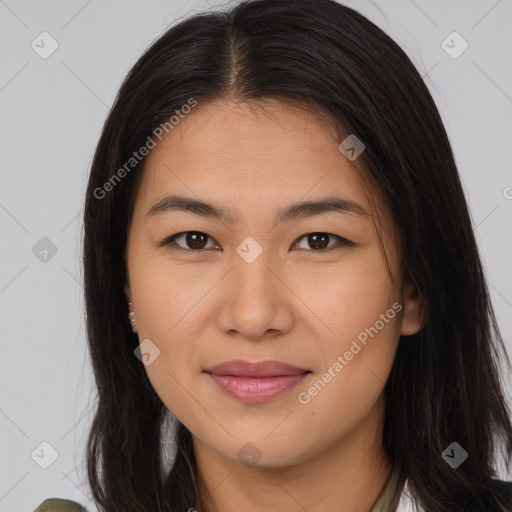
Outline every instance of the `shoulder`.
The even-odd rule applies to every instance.
[[[512,511],[512,481],[493,480],[493,489],[494,493],[498,494],[506,505],[511,508],[506,509]]]
[[[512,481],[508,481],[498,480],[494,479],[496,480],[493,480],[493,485],[494,485],[496,489],[501,489],[505,491],[512,491]]]
[[[503,502],[504,505],[511,508],[506,510],[512,512],[512,481],[492,480],[491,489],[493,494],[499,496]],[[408,481],[406,481],[396,512],[425,512],[421,505],[418,509],[409,491]]]
[[[65,499],[50,498],[52,499],[47,499],[36,508],[34,512],[85,512],[85,509],[79,504],[77,502]]]

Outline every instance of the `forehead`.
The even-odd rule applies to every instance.
[[[340,141],[333,120],[324,114],[307,109],[302,105],[266,99],[248,103],[223,100],[201,103],[188,114],[182,117],[147,156],[137,197],[137,203],[143,203],[146,210],[169,194],[178,193],[207,201],[225,205],[233,219],[246,209],[253,214],[263,210],[271,204],[282,205],[335,194],[340,197],[359,204],[369,212],[370,207],[353,162],[349,162],[338,148]],[[372,200],[378,202],[379,190],[372,190]]]

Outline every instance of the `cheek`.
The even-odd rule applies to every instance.
[[[297,398],[306,416],[315,421],[310,427],[312,436],[331,440],[348,433],[353,428],[374,409],[382,393],[394,360],[399,337],[397,322],[392,319],[379,330],[372,324],[367,330],[361,329],[359,325],[352,325],[345,330],[364,334],[338,338],[334,343],[328,345],[317,345],[315,353],[322,354],[323,366],[305,388],[299,389]],[[395,311],[391,309],[390,317]],[[382,327],[378,322],[377,327]]]
[[[308,305],[321,319],[329,329],[327,339],[341,351],[347,343],[361,335],[364,339],[364,333],[378,322],[377,329],[389,331],[389,325],[396,327],[398,314],[392,305],[399,299],[399,295],[395,293],[382,259],[375,254],[361,254],[361,257],[355,258],[333,270],[330,274],[315,280],[309,284],[317,289],[313,292],[305,287],[300,291],[301,296],[307,298]],[[381,321],[384,314],[385,326]]]
[[[182,395],[179,383],[185,384],[190,368],[189,363],[192,345],[188,342],[194,338],[193,333],[186,332],[186,327],[195,326],[188,321],[193,313],[194,296],[181,292],[182,286],[178,273],[173,273],[172,277],[166,274],[163,268],[156,262],[138,261],[134,256],[130,270],[130,287],[134,300],[139,340],[143,352],[143,346],[150,347],[154,354],[158,354],[150,364],[144,367],[154,389],[166,406],[172,410],[179,410],[187,399]]]
[[[198,314],[204,306],[204,298],[208,291],[214,285],[212,273],[204,272],[204,266],[198,265],[183,266],[178,263],[170,263],[164,255],[144,260],[133,258],[133,272],[130,268],[130,281],[132,293],[136,300],[135,304],[139,336],[154,338],[166,346],[170,344],[172,339],[176,337],[176,333],[180,333],[180,340],[185,335],[193,340],[194,336],[194,329],[198,330],[199,323],[190,321],[192,317],[198,318]]]
[[[375,255],[371,257],[362,257],[339,272],[337,278],[331,280],[325,289],[325,295],[329,300],[322,300],[316,304],[321,317],[329,327],[330,335],[322,341],[318,341],[315,348],[316,354],[321,354],[322,364],[317,380],[312,388],[304,390],[313,403],[315,400],[320,408],[328,408],[328,404],[336,404],[334,408],[354,417],[372,405],[381,392],[393,363],[399,338],[401,305],[394,291],[383,261]]]

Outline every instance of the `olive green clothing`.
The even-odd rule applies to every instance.
[[[52,498],[44,501],[34,512],[85,512],[85,509],[77,503],[72,500]],[[384,489],[379,498],[370,512],[388,512],[391,506],[397,485],[398,473],[396,471],[392,472]]]
[[[50,498],[52,499],[47,499],[37,507],[37,509],[33,512],[85,512],[85,510],[82,506],[75,502],[67,499],[62,499]]]

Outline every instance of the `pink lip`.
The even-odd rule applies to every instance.
[[[216,384],[225,392],[246,403],[259,403],[267,401],[295,386],[310,372],[294,366],[276,361],[266,361],[255,363],[251,363],[241,360],[233,360],[205,370]]]

